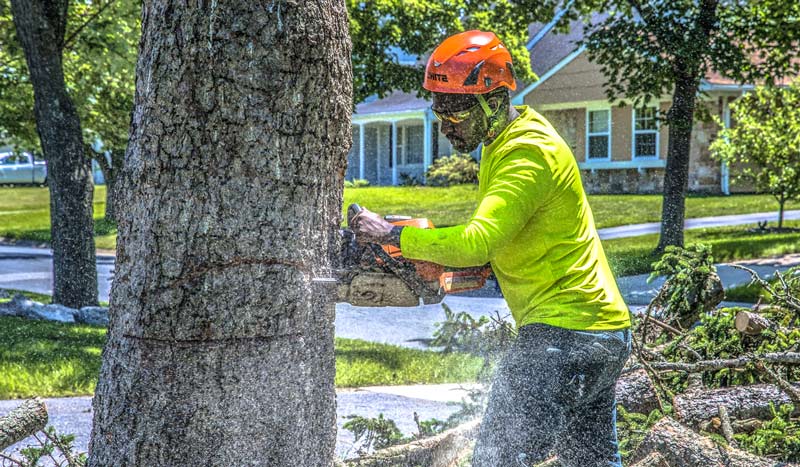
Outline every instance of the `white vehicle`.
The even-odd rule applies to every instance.
[[[37,161],[32,155],[25,153],[18,154],[10,153],[0,153],[0,184],[35,184],[40,185],[46,183],[47,173],[46,165],[45,161]]]

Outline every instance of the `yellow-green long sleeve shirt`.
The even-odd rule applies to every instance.
[[[456,267],[480,266],[490,262],[518,327],[533,323],[542,323],[574,330],[615,330],[630,327],[629,311],[619,291],[603,250],[580,178],[579,169],[570,149],[546,119],[527,106],[517,107],[520,114],[493,142],[483,147],[479,175],[479,204],[467,224],[435,229],[403,228],[400,246],[405,257]]]

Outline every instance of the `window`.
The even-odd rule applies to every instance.
[[[397,148],[399,165],[422,164],[424,160],[424,127],[421,125],[406,126],[398,127],[398,144]]]
[[[657,158],[659,137],[658,133],[657,110],[654,106],[641,109],[635,109],[633,113],[633,127],[634,131],[632,145],[633,157],[636,158],[644,157]]]
[[[611,113],[609,109],[591,110],[587,111],[587,137],[586,148],[587,160],[610,159],[611,155]]]

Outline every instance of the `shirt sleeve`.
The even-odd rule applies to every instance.
[[[494,165],[484,194],[470,220],[465,224],[445,228],[425,229],[406,227],[401,234],[400,244],[403,256],[410,259],[423,260],[453,267],[468,267],[484,265],[493,259],[496,252],[514,239],[549,196],[551,182],[550,171],[540,151],[534,148],[513,150]]]

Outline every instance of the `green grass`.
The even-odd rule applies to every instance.
[[[349,204],[354,202],[381,214],[398,214],[429,218],[437,226],[447,226],[461,223],[469,217],[477,202],[477,185],[463,185],[446,188],[430,187],[370,187],[345,189],[344,196],[343,214]],[[590,195],[589,200],[597,227],[604,228],[639,223],[660,222],[662,199],[662,195]],[[770,195],[750,195],[708,196],[692,195],[686,199],[686,217],[690,218],[759,212],[777,212],[778,208],[777,202]],[[787,205],[786,209],[800,209],[800,201]]]
[[[463,185],[446,188],[434,187],[370,187],[345,189],[343,209],[354,202],[382,214],[401,214],[431,219],[434,224],[441,227],[460,223],[468,218],[477,201],[477,185]],[[0,188],[0,237],[50,242],[48,195],[46,188]],[[799,251],[797,234],[749,234],[743,226],[686,231],[686,243],[701,241],[713,244],[717,261],[752,258]],[[590,195],[590,202],[598,229],[633,223],[656,222],[660,221],[662,197],[658,195]],[[686,203],[687,218],[744,213],[777,211],[777,204],[770,195],[688,196]],[[650,253],[657,245],[657,234],[603,242],[613,267],[618,276],[648,272],[654,258]],[[96,244],[99,249],[116,249],[116,227],[102,220],[105,207],[105,186],[97,186],[95,190],[94,208]],[[800,203],[789,203],[786,209],[799,209]]]
[[[59,397],[93,394],[101,361],[101,352],[106,336],[106,328],[28,320],[12,317],[2,317],[0,324],[0,399],[22,398],[34,396]],[[348,339],[337,339],[335,343],[337,373],[335,382],[337,387],[410,384],[426,384],[475,381],[481,364],[479,359],[462,354],[443,354],[438,352],[407,349],[395,346]]]
[[[0,187],[0,238],[5,238],[17,240],[26,240],[44,243],[49,243],[51,239],[50,228],[50,217],[49,194],[48,187]],[[116,228],[104,221],[106,186],[96,186],[94,192],[95,243],[97,248],[112,250],[116,248]]]
[[[691,229],[685,231],[685,244],[702,243],[711,245],[715,262],[720,262],[767,257],[796,252],[800,251],[800,232],[782,233],[759,233],[749,232],[745,226],[726,227],[703,229]],[[646,273],[650,271],[650,264],[657,259],[652,253],[658,242],[658,235],[654,234],[627,238],[603,241],[604,247],[613,271],[618,276]],[[800,221],[787,221],[785,227],[800,227]]]
[[[398,214],[429,218],[435,225],[443,227],[460,223],[469,217],[477,202],[477,185],[463,185],[446,188],[434,187],[370,187],[345,189],[343,211],[354,202],[382,214]],[[0,187],[0,237],[29,240],[45,243],[50,242],[49,196],[47,188],[33,187]],[[591,195],[589,199],[598,229],[634,223],[656,222],[660,221],[662,197],[658,195]],[[690,196],[686,201],[687,218],[744,213],[777,211],[777,204],[770,195],[733,195],[729,196]],[[96,186],[94,196],[95,235],[97,248],[113,250],[116,244],[116,228],[102,221],[105,210],[105,186]],[[800,209],[800,202],[787,204],[787,209]]]

